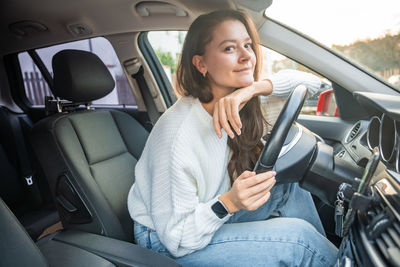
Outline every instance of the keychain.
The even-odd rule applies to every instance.
[[[334,216],[335,222],[335,234],[340,237],[343,237],[343,230],[344,210],[344,196],[343,191],[345,188],[345,183],[344,183],[342,184],[341,184],[337,193],[337,199],[335,202],[335,218]]]

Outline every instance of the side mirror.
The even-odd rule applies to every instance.
[[[323,92],[319,95],[316,113],[316,115],[321,116],[333,116],[338,117],[339,115],[335,97],[334,94],[333,89],[330,89]]]

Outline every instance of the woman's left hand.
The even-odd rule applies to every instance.
[[[247,87],[241,88],[236,90],[230,94],[222,98],[215,104],[213,114],[213,121],[214,129],[219,138],[223,137],[221,131],[223,128],[227,134],[233,139],[235,135],[233,131],[235,131],[237,135],[241,134],[242,123],[239,114],[239,112],[248,101],[253,97],[259,95],[269,95],[272,91],[272,84],[268,79],[263,81],[255,82],[251,85]]]

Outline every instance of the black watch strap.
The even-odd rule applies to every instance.
[[[222,203],[218,200],[211,206],[211,208],[213,211],[217,216],[217,217],[221,219],[225,217],[225,216],[229,214],[229,213]]]

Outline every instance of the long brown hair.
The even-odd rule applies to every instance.
[[[243,23],[252,41],[252,46],[256,59],[256,64],[254,74],[254,81],[258,80],[261,67],[261,59],[258,34],[255,25],[248,15],[240,11],[232,10],[221,10],[199,16],[191,25],[186,36],[184,43],[180,62],[177,69],[177,78],[178,86],[176,89],[180,95],[192,96],[199,99],[202,103],[208,103],[213,100],[213,95],[207,79],[205,79],[192,63],[193,56],[198,55],[204,55],[206,46],[212,39],[213,31],[217,25],[227,20],[237,20]],[[228,173],[232,184],[236,175],[239,175],[246,170],[252,170],[263,147],[261,140],[264,128],[267,124],[261,112],[260,102],[258,97],[254,97],[246,103],[239,113],[242,123],[242,134],[234,138],[228,140],[228,146],[232,149],[232,154],[228,166]]]

